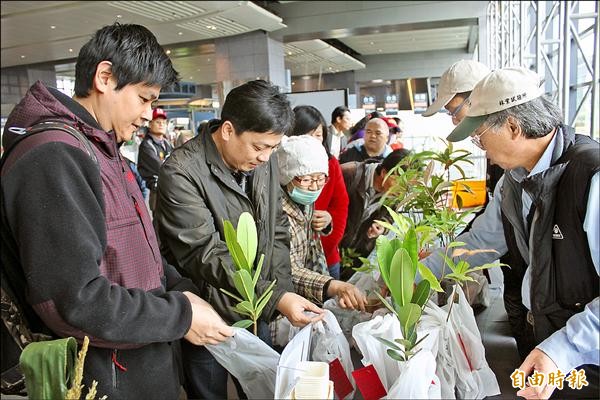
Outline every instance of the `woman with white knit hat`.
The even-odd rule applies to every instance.
[[[328,159],[325,149],[317,139],[308,135],[301,136],[284,137],[277,152],[280,180],[283,191],[282,204],[290,223],[290,255],[292,267],[292,276],[296,292],[313,301],[323,303],[327,298],[337,296],[340,307],[364,310],[366,299],[364,294],[353,285],[330,277],[319,235],[329,233],[332,228],[330,215],[321,232],[315,230],[311,222],[315,202],[328,178]]]

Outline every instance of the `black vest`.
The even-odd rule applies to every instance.
[[[600,295],[600,281],[591,258],[586,232],[583,230],[591,179],[596,172],[600,171],[600,145],[589,137],[575,134],[569,127],[563,127],[566,150],[552,165],[548,170],[524,180],[521,187],[533,197],[533,205],[536,209],[536,216],[529,234],[531,278],[531,309],[534,319],[535,342],[540,343],[557,330],[565,326],[568,319],[575,314],[583,311],[585,305]],[[518,249],[516,231],[503,211],[502,216],[506,241],[511,258],[518,261],[512,266],[522,279],[527,265]],[[503,191],[513,189],[520,186],[506,173]],[[513,193],[513,200],[520,202],[520,193]],[[516,209],[515,213],[520,217],[521,209]]]

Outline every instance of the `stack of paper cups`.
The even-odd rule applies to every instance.
[[[295,387],[295,398],[299,400],[310,399],[324,399],[328,397],[329,387],[329,364],[322,362],[316,362],[306,361],[300,363],[298,367],[304,371],[298,380]]]

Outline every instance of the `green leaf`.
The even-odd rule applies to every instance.
[[[415,343],[413,347],[415,347],[419,344],[426,338],[429,336],[429,333],[428,333],[425,335]]]
[[[377,257],[379,264],[379,269],[383,280],[388,288],[390,284],[389,275],[391,261],[393,257],[393,251],[392,246],[389,240],[383,234],[377,238],[376,243],[376,251]]]
[[[443,255],[443,257],[446,263],[451,269],[454,273],[456,271],[456,267],[452,259],[445,255]]]
[[[254,287],[252,284],[252,279],[248,271],[244,269],[237,271],[234,275],[234,283],[236,288],[243,298],[253,303],[254,297]]]
[[[396,351],[392,349],[387,349],[387,354],[392,358],[398,361],[402,361],[402,362],[406,361],[406,359]]]
[[[406,338],[406,332],[409,332],[413,326],[417,323],[421,315],[421,308],[416,304],[409,303],[400,307],[398,311],[398,315],[402,330],[402,331]]]
[[[258,279],[260,279],[260,275],[262,268],[262,267],[264,260],[264,254],[261,254],[261,255],[258,262],[257,267],[254,273],[253,282],[253,287],[257,287],[256,286]]]
[[[375,220],[378,224],[389,230],[393,232],[397,235],[399,236],[403,236],[404,234],[405,233],[401,231],[395,226],[386,221],[380,220]]]
[[[239,313],[243,315],[248,315],[252,317],[254,316],[254,309],[250,301],[242,301],[235,306],[235,310]]]
[[[237,241],[237,237],[233,226],[229,220],[223,220],[225,238],[227,247],[234,263],[238,270],[243,269],[249,270],[249,267],[247,261],[239,244]]]
[[[417,286],[412,296],[411,303],[418,304],[421,308],[429,298],[430,288],[430,283],[426,280],[422,280]]]
[[[407,251],[408,255],[409,255],[412,262],[411,267],[412,265],[413,271],[413,282],[415,274],[416,276],[417,263],[419,259],[418,256],[418,249],[417,238],[416,234],[415,229],[411,227],[407,231],[403,241],[403,246]]]
[[[387,346],[399,351],[401,351],[404,350],[394,343],[386,339],[379,337],[375,337],[375,338]]]
[[[407,349],[410,349],[412,346],[412,344],[410,340],[404,339],[394,339],[394,341],[400,344],[404,347],[405,351]]]
[[[408,253],[403,247],[395,252],[391,263],[390,274],[390,284],[389,288],[393,298],[400,305],[405,305],[409,303],[413,293],[413,288],[414,278],[412,262]]]
[[[463,260],[461,260],[456,264],[456,268],[455,272],[458,274],[465,274],[469,268],[470,267],[469,263]]]
[[[378,292],[374,292],[381,301],[394,315],[398,316],[397,312],[396,311],[392,305]]]
[[[256,318],[258,319],[262,312],[264,308],[272,296],[274,291],[270,290],[266,292],[265,292],[261,298],[257,302],[255,313]]]
[[[243,299],[222,288],[220,288],[221,291],[239,302],[245,301]]]
[[[399,236],[403,237],[408,229],[413,225],[412,221],[408,218],[396,212],[391,208],[387,206],[385,206],[388,212],[392,218],[394,222],[395,226],[395,232],[398,232]]]
[[[257,232],[255,222],[251,214],[247,212],[243,212],[239,218],[237,228],[237,240],[243,252],[249,266],[253,267],[257,251]]]
[[[231,326],[245,329],[253,325],[253,321],[248,319],[244,319],[246,320],[242,320],[238,321]]]
[[[499,266],[505,266],[510,268],[511,267],[507,264],[503,263],[486,263],[486,264],[479,266],[471,268],[468,272],[476,271],[481,270],[487,269]]]
[[[464,246],[467,244],[464,242],[454,241],[450,243],[445,247],[448,249],[456,247]]]
[[[433,273],[423,264],[419,262],[418,265],[418,269],[420,274],[423,279],[429,282],[431,289],[435,290],[437,292],[443,292],[443,290],[439,282]]]

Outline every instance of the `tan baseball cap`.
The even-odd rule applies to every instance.
[[[468,137],[486,120],[488,115],[525,103],[539,97],[544,93],[540,85],[542,81],[539,75],[528,69],[521,67],[510,67],[496,70],[490,73],[475,86],[470,96],[471,106],[467,112],[467,116],[456,127],[446,139],[451,142],[460,141]]]
[[[473,90],[476,84],[487,75],[490,73],[490,69],[480,62],[472,60],[460,60],[447,69],[441,76],[438,88],[437,98],[426,110],[422,115],[428,117],[435,114],[449,102],[456,94]]]

